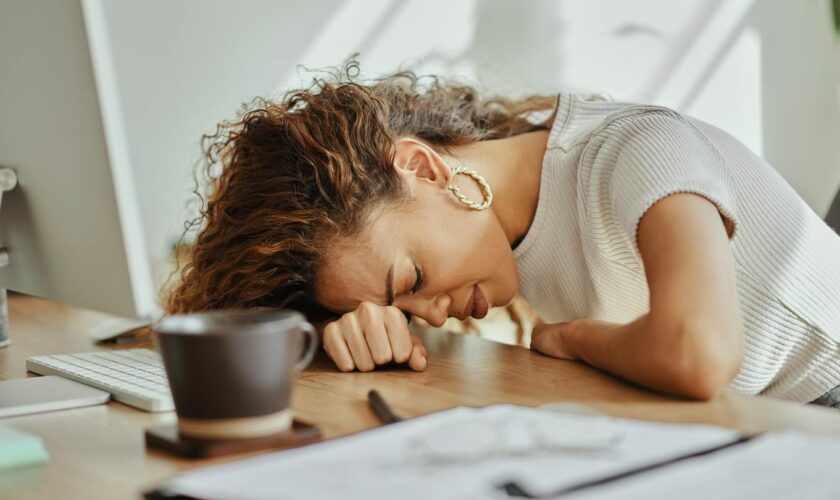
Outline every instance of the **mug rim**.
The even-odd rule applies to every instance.
[[[259,334],[275,333],[280,329],[292,327],[300,327],[307,320],[300,312],[290,309],[280,309],[264,311],[258,311],[242,309],[231,309],[179,314],[165,316],[154,322],[151,327],[156,334],[171,335],[194,336],[200,335]]]

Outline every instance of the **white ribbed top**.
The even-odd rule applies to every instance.
[[[520,272],[520,292],[548,323],[584,318],[627,323],[648,312],[649,294],[636,239],[637,223],[648,208],[663,197],[679,191],[702,195],[717,205],[732,240],[740,305],[747,338],[744,366],[728,387],[742,393],[767,395],[798,402],[810,402],[840,383],[840,236],[833,232],[771,167],[734,138],[714,126],[666,108],[586,99],[572,94],[560,94],[543,166],[538,206],[531,228],[514,251]]]

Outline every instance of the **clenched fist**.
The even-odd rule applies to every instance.
[[[427,351],[418,338],[410,333],[407,319],[397,307],[377,305],[371,302],[362,302],[355,310],[341,316],[338,320],[328,323],[323,329],[323,344],[327,353],[341,371],[347,372],[356,369],[360,371],[371,371],[378,365],[386,364],[391,362],[402,363],[408,362],[411,369],[419,371],[425,370]]]

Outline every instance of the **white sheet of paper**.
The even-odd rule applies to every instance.
[[[764,434],[747,443],[705,456],[699,457],[602,486],[562,497],[577,500],[615,500],[628,498],[698,500],[714,499],[722,500],[761,499],[833,500],[840,498],[840,488],[835,480],[840,459],[840,438],[786,431]]]
[[[414,442],[442,425],[463,424],[471,426],[501,421],[510,422],[556,417],[531,408],[499,405],[481,409],[459,408],[433,414],[377,429],[301,448],[189,471],[170,480],[162,489],[167,492],[211,499],[233,498],[246,499],[321,499],[325,498],[360,499],[435,499],[509,498],[495,486],[513,479],[535,492],[551,491],[560,487],[608,475],[641,465],[711,447],[737,438],[737,432],[726,428],[704,425],[665,424],[625,419],[617,419],[623,435],[613,447],[603,450],[568,450],[497,456],[465,463],[430,463],[418,460],[412,452]],[[570,419],[589,419],[584,415],[566,415]]]

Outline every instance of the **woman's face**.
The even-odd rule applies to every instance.
[[[481,201],[481,192],[472,179],[461,174],[454,179],[446,163],[436,154],[415,141],[398,145],[395,167],[410,191],[410,202],[404,205],[384,208],[374,214],[364,231],[356,237],[335,242],[328,251],[316,285],[317,301],[337,314],[352,311],[364,300],[386,306],[391,298],[393,305],[436,326],[442,325],[448,316],[465,319],[469,316],[480,317],[486,313],[481,296],[489,307],[507,305],[513,300],[518,288],[517,268],[511,247],[493,210],[475,211],[459,203],[446,186],[455,182],[470,199]]]

